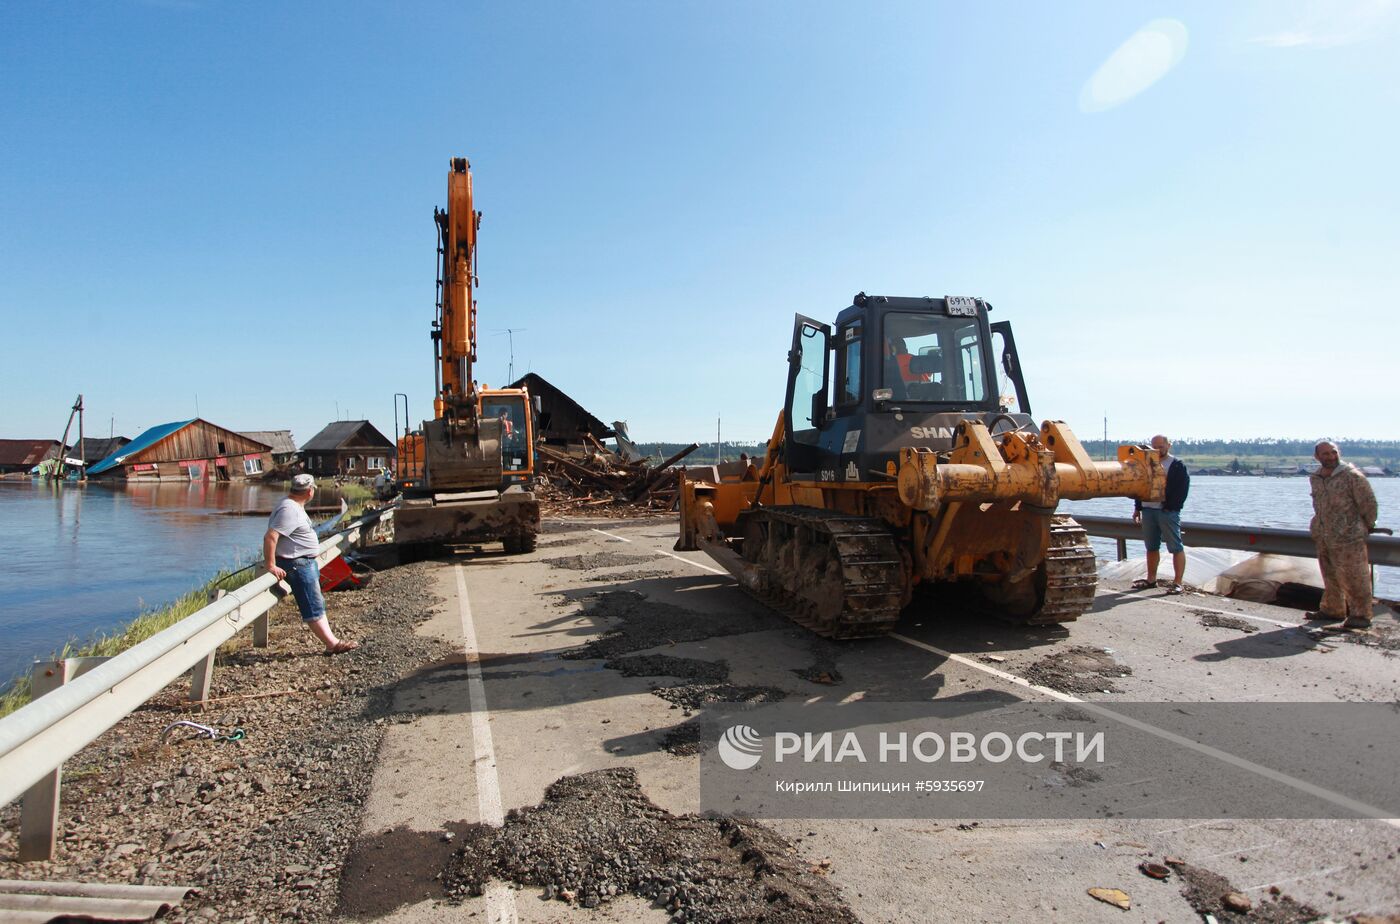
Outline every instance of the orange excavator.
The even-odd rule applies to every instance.
[[[403,495],[395,516],[395,543],[405,546],[501,541],[508,554],[534,550],[540,522],[539,504],[533,492],[534,462],[534,408],[527,390],[479,388],[472,374],[477,355],[476,306],[473,295],[477,281],[475,259],[480,213],[474,210],[470,166],[465,158],[450,160],[447,209],[434,211],[439,236],[438,314],[431,331],[436,373],[434,415],[417,433],[406,433],[398,440],[399,480]]]

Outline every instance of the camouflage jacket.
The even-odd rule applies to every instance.
[[[1363,541],[1376,523],[1378,508],[1374,493],[1365,475],[1354,464],[1342,462],[1332,474],[1325,476],[1316,473],[1310,474],[1310,484],[1314,513],[1310,529],[1315,540],[1334,544]]]

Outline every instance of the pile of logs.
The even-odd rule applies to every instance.
[[[699,447],[694,443],[658,465],[652,466],[645,460],[630,462],[591,437],[588,444],[566,448],[537,444],[537,469],[540,476],[543,499],[558,507],[575,510],[624,506],[669,510],[675,505],[678,488],[677,471],[671,467]]]

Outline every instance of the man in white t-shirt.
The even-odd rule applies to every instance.
[[[350,651],[359,647],[357,642],[338,639],[332,631],[326,616],[326,608],[319,582],[319,567],[316,559],[319,543],[305,506],[314,494],[314,478],[308,474],[300,474],[293,477],[289,496],[281,500],[273,510],[263,544],[265,567],[267,571],[290,585],[304,622],[323,643],[327,654],[334,654]]]

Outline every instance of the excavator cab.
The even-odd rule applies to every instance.
[[[990,304],[970,297],[921,298],[860,295],[838,315],[834,328],[798,314],[795,320],[784,415],[788,465],[792,471],[825,482],[890,481],[901,449],[912,447],[950,451],[958,422],[979,419],[995,434],[1012,430],[1039,431],[1033,422],[1009,323],[989,324]]]

